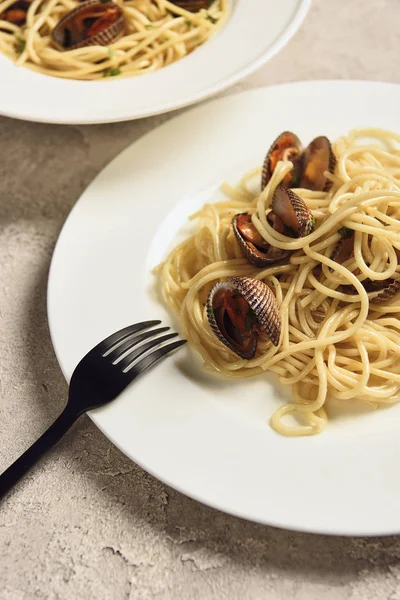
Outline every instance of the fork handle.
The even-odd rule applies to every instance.
[[[23,453],[17,460],[0,475],[0,499],[4,497],[7,493],[22,477],[43,455],[57,443],[70,428],[80,415],[74,412],[67,406],[55,421],[30,448]]]

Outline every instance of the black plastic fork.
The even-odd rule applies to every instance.
[[[129,326],[111,335],[94,347],[79,363],[74,371],[70,382],[68,402],[62,413],[43,435],[0,476],[0,500],[39,459],[43,454],[57,443],[81,415],[90,410],[106,405],[116,398],[138,376],[161,359],[186,343],[186,339],[163,345],[169,340],[176,337],[178,333],[161,334],[171,329],[167,327],[153,328],[162,321],[154,320],[139,323]]]

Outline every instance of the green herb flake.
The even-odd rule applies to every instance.
[[[346,238],[351,238],[353,234],[353,230],[346,227],[343,227],[339,229],[338,232],[341,236],[343,238],[348,239]]]
[[[154,25],[153,25],[149,23],[150,24],[147,24],[145,25],[145,29],[153,29],[155,28]]]
[[[117,76],[121,74],[121,70],[118,68],[110,68],[112,69],[108,69],[103,72],[103,77],[112,77]]]
[[[167,35],[164,39],[164,42],[166,42],[170,41],[170,39]]]
[[[107,48],[107,51],[110,58],[113,58],[115,56],[115,52],[110,48]]]
[[[25,40],[22,39],[16,36],[15,46],[16,52],[19,56],[24,51],[26,44]]]
[[[194,26],[193,25],[192,21],[188,20],[185,20],[185,22],[186,26],[190,28],[190,27]]]
[[[218,21],[218,19],[217,19],[211,15],[209,13],[206,18],[208,18],[206,19],[212,23],[212,24],[216,24]]]

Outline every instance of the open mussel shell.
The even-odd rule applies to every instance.
[[[315,222],[313,215],[302,198],[289,189],[281,185],[276,188],[271,205],[272,213],[281,220],[289,235],[299,237],[303,237],[308,235],[313,231]]]
[[[262,190],[267,185],[279,161],[286,160],[293,162],[293,168],[285,177],[282,183],[287,187],[298,187],[301,164],[302,146],[298,137],[293,133],[289,131],[285,131],[278,136],[271,146],[265,158],[262,170]]]
[[[173,5],[174,4],[177,6],[190,12],[198,12],[203,9],[208,9],[211,4],[213,0],[171,0]]]
[[[240,248],[249,262],[259,267],[263,267],[277,262],[288,256],[289,252],[272,246],[265,241],[252,223],[251,214],[243,213],[235,216],[232,221],[232,225],[235,236]]]
[[[302,160],[302,165],[300,181],[297,187],[305,188],[314,191],[328,191],[331,186],[331,181],[327,179],[324,173],[327,172],[334,173],[336,163],[336,159],[329,140],[326,136],[319,136],[312,141],[303,153]]]
[[[125,21],[123,11],[118,5],[113,2],[100,2],[96,0],[89,0],[84,2],[64,16],[53,30],[52,37],[54,41],[60,49],[69,50],[88,46],[97,45],[106,46],[114,42],[125,33]]]
[[[269,287],[261,281],[246,277],[230,277],[227,282],[220,282],[213,286],[208,296],[206,307],[208,319],[212,330],[222,343],[240,357],[248,360],[254,357],[260,331],[265,331],[273,344],[277,347],[279,343],[281,328],[281,318],[275,296]]]

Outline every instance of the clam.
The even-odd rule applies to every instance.
[[[285,177],[282,183],[286,188],[299,187],[315,191],[326,191],[330,188],[331,182],[323,175],[327,171],[333,174],[336,164],[336,160],[329,139],[325,136],[320,136],[314,139],[304,151],[298,137],[293,133],[288,130],[279,135],[270,148],[265,159],[262,171],[262,188],[263,190],[271,178],[277,164],[281,160],[290,160],[293,164],[293,168]]]
[[[191,12],[198,12],[203,9],[208,9],[211,4],[213,0],[172,0],[172,3],[181,8]]]
[[[343,233],[341,238],[336,245],[332,253],[330,258],[336,262],[342,264],[354,255],[354,231],[349,229],[348,231],[346,228],[346,232]]]
[[[26,15],[31,4],[33,0],[17,0],[2,13],[0,15],[0,20],[3,20],[18,26],[24,26],[26,19]]]
[[[314,218],[304,201],[291,190],[279,185],[274,194],[272,202],[272,209],[267,218],[271,227],[280,233],[292,237],[302,237],[307,235],[314,229]],[[237,241],[245,256],[249,262],[259,267],[263,267],[281,260],[289,256],[290,251],[274,247],[264,240],[252,222],[251,214],[243,213],[235,216],[232,222],[233,230]]]
[[[271,205],[272,212],[275,217],[281,220],[284,227],[285,233],[291,237],[303,237],[308,235],[313,231],[315,223],[314,217],[302,198],[301,198],[291,190],[281,185],[276,188]]]
[[[65,50],[69,50],[86,46],[98,45],[105,46],[115,41],[123,35],[125,31],[125,21],[123,11],[118,5],[113,2],[103,2],[95,0],[89,0],[84,2],[64,16],[59,22],[52,32],[52,38],[59,48]]]
[[[293,168],[286,176],[282,182],[287,187],[297,187],[301,164],[302,146],[298,137],[293,133],[289,131],[285,131],[278,136],[271,146],[264,161],[262,172],[262,188],[263,190],[271,178],[278,162],[282,160],[288,160],[293,162]]]
[[[246,277],[230,277],[227,282],[218,282],[210,291],[207,301],[207,315],[212,330],[222,343],[240,357],[249,360],[255,356],[259,334],[264,330],[275,347],[279,344],[281,328],[281,318],[275,296],[269,287],[261,281]]]
[[[381,304],[392,298],[394,296],[400,291],[400,279],[391,279],[381,283],[386,283],[386,287],[375,297],[370,301],[374,303]]]
[[[323,175],[327,171],[333,174],[336,164],[336,160],[329,139],[325,136],[319,136],[312,141],[303,153],[302,162],[302,171],[299,186],[300,187],[315,191],[327,191],[331,186],[331,182]]]
[[[244,213],[235,216],[232,223],[234,233],[240,247],[244,253],[248,261],[256,266],[263,267],[276,262],[288,256],[289,252],[272,246],[264,240],[252,222],[251,215]]]

